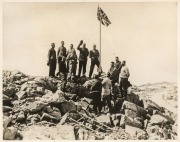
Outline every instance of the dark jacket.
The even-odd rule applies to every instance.
[[[50,50],[49,48],[48,55],[48,62],[51,60],[56,60],[56,52],[52,47]]]
[[[109,74],[110,72],[110,80],[114,81],[112,82],[116,82],[120,79],[117,78],[118,71],[115,66],[113,68],[112,66],[108,72]]]
[[[87,61],[87,58],[89,54],[89,50],[86,48],[81,48],[80,45],[76,48],[80,51],[79,58],[79,60],[82,61]]]
[[[101,93],[102,91],[102,83],[97,79],[93,79],[92,82],[91,90],[92,92],[96,92]]]
[[[97,49],[93,50],[95,49],[91,50],[90,51],[90,55],[89,56],[92,60],[97,61],[99,58],[99,51]],[[92,59],[92,57],[93,57],[93,58]]]

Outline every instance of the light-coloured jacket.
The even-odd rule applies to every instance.
[[[122,66],[120,76],[122,78],[129,78],[130,75],[129,70],[127,66]]]

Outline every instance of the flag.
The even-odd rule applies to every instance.
[[[107,16],[104,12],[100,7],[98,7],[97,16],[98,20],[101,21],[102,24],[106,26],[108,26],[110,23],[111,25],[111,23]]]

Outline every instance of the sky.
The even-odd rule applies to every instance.
[[[56,46],[55,48],[56,52],[62,40],[65,42],[65,46],[68,50],[72,43],[76,49],[81,39],[85,42],[88,49],[91,50],[94,44],[96,44],[99,51],[100,43],[100,24],[97,18],[97,9],[98,5],[104,10],[112,24],[107,27],[101,25],[102,63],[103,71],[107,72],[110,67],[110,62],[114,60],[117,55],[121,61],[126,60],[130,73],[129,81],[135,85],[165,81],[170,82],[177,82],[177,9],[175,2],[168,2],[164,3],[160,2],[142,3],[124,3],[122,2],[116,3],[48,3],[32,3],[17,3],[3,3],[3,70],[19,70],[30,75],[43,76],[47,76],[49,69],[46,64],[48,51],[51,47],[51,43],[54,42]],[[89,75],[90,59],[88,59],[87,70],[86,76]],[[78,50],[76,54],[80,54]],[[95,74],[97,69],[95,67]]]

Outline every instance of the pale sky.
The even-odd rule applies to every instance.
[[[29,75],[46,76],[48,75],[47,56],[48,51],[52,42],[56,44],[55,51],[59,47],[62,40],[65,41],[65,47],[69,50],[70,43],[74,44],[75,50],[81,39],[85,42],[88,49],[92,49],[93,44],[97,44],[97,49],[99,49],[99,35],[100,25],[97,19],[97,10],[98,4],[104,10],[112,24],[108,27],[102,26],[102,67],[106,73],[110,66],[110,62],[114,60],[115,56],[119,56],[120,60],[126,60],[130,73],[130,82],[135,85],[165,81],[172,82],[177,82],[177,15],[176,2],[160,3],[154,3],[4,3],[3,8],[3,69],[12,70],[19,70]],[[89,73],[90,60],[89,58],[87,68],[87,77]],[[79,51],[75,51],[79,54]]]

